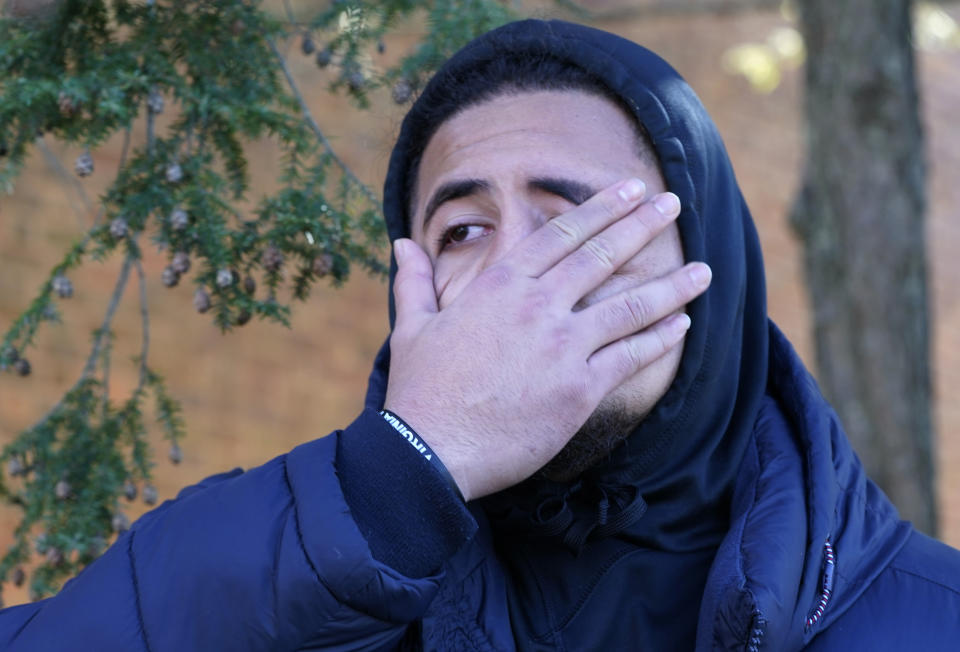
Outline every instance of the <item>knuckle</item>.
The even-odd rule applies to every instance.
[[[574,245],[582,239],[582,232],[580,227],[575,221],[568,219],[561,215],[552,219],[547,222],[552,233],[563,242],[568,245]]]
[[[548,310],[551,301],[551,297],[549,293],[544,291],[536,290],[530,292],[524,297],[519,309],[519,318],[521,323],[528,324],[542,317],[546,310]]]
[[[596,237],[586,241],[582,247],[586,254],[590,256],[591,260],[598,262],[604,269],[614,270],[615,262],[615,255],[607,241],[600,237]]]
[[[484,270],[478,277],[478,281],[490,289],[495,290],[503,288],[509,285],[513,279],[513,274],[511,269],[505,265],[493,265]]]
[[[678,270],[678,273],[673,275],[671,283],[675,302],[677,306],[685,304],[697,295],[697,288],[689,274],[682,270]]]
[[[393,287],[394,295],[398,301],[402,301],[408,291],[410,286],[415,284],[415,277],[409,274],[398,274],[394,280]]]
[[[642,295],[636,294],[629,294],[624,297],[623,305],[630,317],[632,324],[638,329],[642,328],[651,323],[654,315],[654,310],[651,304]]]
[[[636,211],[632,216],[631,220],[636,240],[643,243],[647,243],[653,239],[657,234],[658,230],[653,219],[649,218],[649,211]]]
[[[550,355],[557,357],[569,352],[572,341],[572,335],[567,328],[559,327],[554,329],[550,335],[548,342],[548,351]]]
[[[618,357],[617,362],[617,372],[622,377],[627,377],[635,373],[641,365],[642,356],[636,338],[624,341],[623,354]]]
[[[616,194],[602,193],[596,196],[596,203],[599,210],[606,219],[612,219],[620,216],[622,209],[622,202]]]
[[[655,357],[661,355],[670,349],[673,343],[667,330],[663,329],[657,329],[656,334],[656,348],[653,353]]]

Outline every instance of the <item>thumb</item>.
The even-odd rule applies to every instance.
[[[397,327],[407,323],[418,323],[428,316],[438,312],[437,300],[433,280],[433,269],[430,259],[417,243],[407,238],[401,238],[394,241],[394,252],[397,262],[398,268],[393,287],[396,310],[396,323]]]

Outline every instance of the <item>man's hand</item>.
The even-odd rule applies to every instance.
[[[390,374],[384,407],[405,419],[440,457],[468,501],[521,482],[549,461],[575,434],[605,395],[680,342],[690,323],[682,307],[708,287],[711,272],[704,263],[690,263],[667,275],[575,311],[575,304],[638,252],[679,214],[679,201],[668,192],[643,203],[644,185],[634,178],[607,188],[576,208],[547,222],[480,274],[441,312],[438,308],[430,259],[412,240],[397,240],[394,246],[399,268],[394,284],[397,316],[391,340]]]

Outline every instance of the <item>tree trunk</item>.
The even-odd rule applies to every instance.
[[[911,0],[802,0],[798,3],[807,51],[805,107],[808,151],[803,183],[790,220],[804,245],[805,269],[812,301],[819,376],[827,398],[832,402],[868,472],[897,505],[902,515],[928,534],[936,534],[936,516],[924,227],[925,167],[911,31]]]

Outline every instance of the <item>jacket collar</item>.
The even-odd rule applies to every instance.
[[[717,553],[704,593],[699,619],[697,650],[721,648],[785,650],[799,649],[842,615],[858,598],[906,542],[912,527],[899,519],[894,506],[866,476],[835,415],[784,335],[770,322],[771,357],[768,395],[740,470],[732,502],[730,528]],[[824,600],[825,576],[832,575],[828,594]],[[827,556],[831,556],[836,568],[828,570]]]

